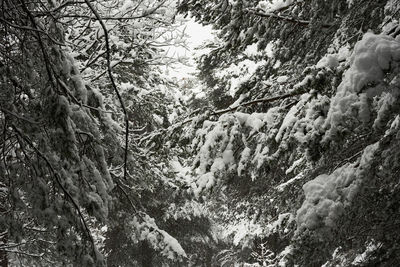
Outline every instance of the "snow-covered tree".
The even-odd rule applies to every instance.
[[[1,2],[0,29],[0,66],[1,70],[0,89],[1,158],[0,169],[1,206],[0,231],[0,257],[5,266],[8,262],[25,265],[52,265],[101,266],[106,264],[130,266],[154,262],[156,257],[159,262],[186,261],[187,255],[176,239],[165,230],[180,206],[177,187],[174,174],[168,171],[168,157],[154,147],[157,143],[153,131],[167,127],[172,120],[171,113],[182,111],[171,82],[162,75],[158,66],[173,62],[166,55],[165,47],[172,44],[183,45],[183,35],[175,30],[180,24],[174,20],[174,1],[17,1],[6,0]],[[168,208],[176,201],[176,210]],[[190,220],[193,213],[187,212],[186,217]],[[135,254],[137,248],[146,250]],[[128,248],[134,248],[130,255]]]
[[[212,24],[219,32],[220,44],[211,52],[201,58],[200,67],[210,90],[219,90],[218,95],[224,93],[233,97],[233,103],[222,109],[208,112],[192,119],[183,136],[190,141],[193,157],[191,172],[193,193],[200,198],[206,198],[209,207],[216,215],[216,223],[225,230],[221,236],[232,244],[218,254],[215,258],[220,264],[245,262],[270,266],[322,266],[337,266],[388,264],[397,262],[399,250],[397,236],[398,210],[392,209],[398,202],[397,164],[393,158],[397,158],[399,51],[398,1],[324,1],[320,0],[298,1],[217,1],[185,0],[180,2],[180,11],[191,15],[204,24]]]

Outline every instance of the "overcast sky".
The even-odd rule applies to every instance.
[[[168,75],[180,79],[191,76],[189,75],[195,71],[195,66],[194,57],[202,53],[194,48],[198,47],[206,41],[214,38],[212,31],[211,26],[203,26],[197,23],[192,19],[186,23],[186,29],[185,31],[188,36],[188,48],[187,50],[181,47],[171,47],[168,54],[177,57],[181,57],[185,56],[189,58],[189,63],[193,66],[184,66],[183,64],[179,64],[173,68],[168,68]]]

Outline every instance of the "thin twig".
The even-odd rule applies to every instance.
[[[60,46],[64,46],[66,45],[58,41],[53,38],[45,31],[41,29],[18,25],[11,23],[8,21],[0,17],[0,21],[6,24],[11,27],[22,30],[33,31],[39,33],[41,33],[45,35],[54,43]]]
[[[17,114],[2,107],[0,107],[0,110],[5,113],[9,113],[8,114],[13,116],[16,117],[16,118],[32,124],[38,124],[38,122],[34,121],[33,120],[22,116]]]
[[[7,252],[8,253],[12,253],[19,254],[31,257],[42,258],[44,255],[44,253],[38,254],[32,254],[30,253],[17,250],[12,250],[4,249],[3,251]]]

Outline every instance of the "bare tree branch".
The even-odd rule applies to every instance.
[[[129,132],[129,124],[128,120],[127,111],[121,95],[117,87],[112,73],[111,58],[111,53],[109,41],[108,31],[105,24],[100,15],[94,7],[90,2],[89,0],[85,0],[85,1],[87,5],[93,13],[100,24],[104,32],[104,34],[106,45],[106,50],[107,70],[112,86],[114,90],[117,95],[119,101],[124,114],[125,126],[125,142],[124,165],[124,179],[128,178],[127,177],[127,160],[128,154]]]
[[[6,24],[11,27],[22,30],[34,31],[35,32],[41,33],[45,35],[54,43],[61,46],[65,46],[66,45],[58,41],[53,38],[45,31],[37,28],[33,28],[31,27],[18,25],[11,23],[5,19],[0,17],[0,21]]]

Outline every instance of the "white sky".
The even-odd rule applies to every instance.
[[[167,75],[180,79],[191,76],[191,73],[195,72],[195,63],[194,59],[196,55],[202,54],[202,50],[195,50],[195,48],[200,46],[207,40],[211,40],[215,37],[212,32],[211,26],[203,26],[191,19],[181,28],[182,31],[186,25],[185,33],[188,35],[188,50],[181,47],[170,47],[168,53],[170,55],[174,55],[174,57],[187,57],[191,66],[186,66],[182,64],[178,64],[172,68],[167,68]]]

